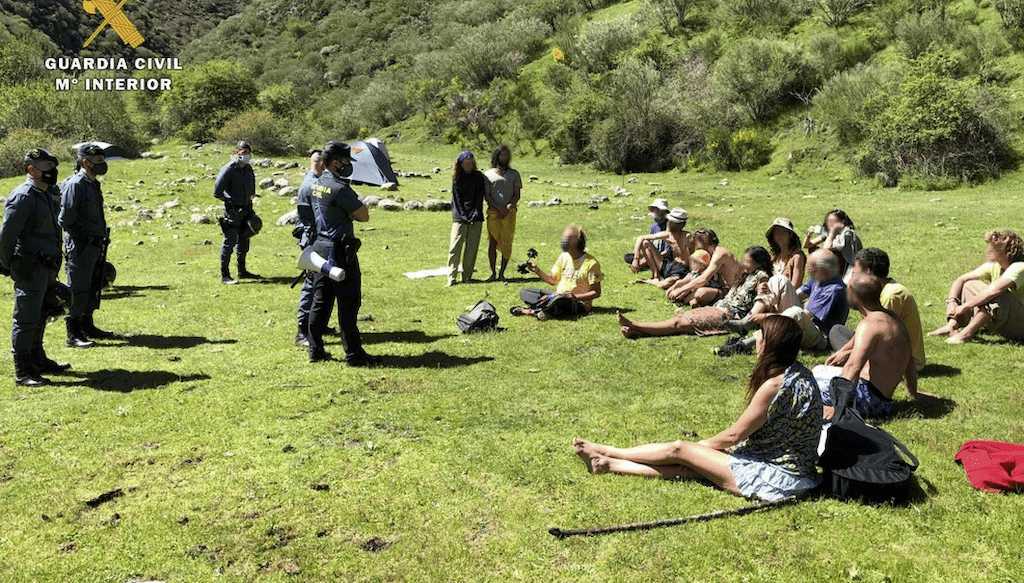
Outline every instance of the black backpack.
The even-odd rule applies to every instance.
[[[495,330],[499,322],[499,317],[494,305],[489,302],[484,300],[479,302],[471,309],[457,318],[457,325],[463,334]]]
[[[824,451],[819,460],[819,464],[824,470],[823,490],[825,495],[842,500],[856,500],[868,503],[884,503],[905,504],[911,501],[916,487],[913,474],[919,465],[918,460],[903,443],[884,430],[866,423],[853,406],[853,384],[848,380],[840,377],[832,380],[831,390],[835,398],[835,414],[827,435]]]

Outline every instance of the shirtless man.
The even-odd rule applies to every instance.
[[[707,268],[697,278],[677,281],[667,292],[668,299],[676,303],[688,304],[694,307],[711,305],[725,295],[726,291],[737,286],[745,274],[744,268],[729,249],[719,245],[718,235],[712,230],[702,228],[694,232],[693,239],[696,247],[710,253],[712,258]]]
[[[882,307],[880,297],[886,281],[877,277],[866,275],[860,275],[852,280],[847,290],[848,301],[864,316],[856,330],[850,355],[839,376],[854,382],[853,407],[864,417],[878,418],[890,415],[893,410],[892,397],[898,385],[905,380],[910,397],[916,398],[931,396],[918,391],[917,369],[913,357],[909,334],[900,320]],[[834,412],[834,395],[824,395],[830,392],[830,383],[822,386],[825,405],[825,418],[830,419]],[[815,367],[815,377],[820,379],[830,377],[830,371],[839,371],[837,367]]]
[[[689,258],[694,249],[694,242],[690,233],[684,229],[688,220],[688,212],[681,208],[675,208],[667,216],[667,228],[663,232],[645,237],[639,245],[640,252],[645,259],[647,265],[651,267],[652,278],[642,281],[666,290],[677,281],[689,273]],[[665,241],[668,245],[670,252],[668,256],[663,256],[655,245],[655,241]]]

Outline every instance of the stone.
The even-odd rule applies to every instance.
[[[263,168],[267,168],[271,167],[273,163],[272,160],[268,159],[265,158],[260,160],[255,163],[256,166]]]
[[[266,178],[261,180],[258,184],[259,188],[266,190],[272,188],[274,185],[274,179],[270,178]]]
[[[203,143],[195,143],[190,147],[194,150],[199,150],[203,149],[204,145]]]
[[[387,199],[383,199],[378,203],[377,208],[387,211],[399,211],[403,210],[403,205],[395,200]]]
[[[336,52],[340,48],[339,45],[328,45],[330,46],[325,46],[320,49],[320,57],[324,58],[329,56]]]
[[[286,178],[282,177],[276,179],[273,184],[279,188],[283,188],[289,186],[289,180]]]
[[[362,201],[364,205],[370,208],[376,207],[382,199],[378,196],[373,195],[370,195],[362,197]]]
[[[295,188],[290,186],[286,186],[277,191],[277,195],[283,197],[290,197],[296,192]]]
[[[200,225],[201,223],[202,225],[214,223],[210,216],[200,213],[196,213],[191,215],[190,223]]]
[[[398,191],[398,185],[392,182],[388,182],[380,185],[380,190],[385,191]]]
[[[427,211],[437,212],[450,211],[452,206],[450,202],[442,200],[436,199],[428,199],[425,203],[425,207]]]
[[[530,175],[528,178],[528,181],[531,182],[536,182],[540,180],[538,176],[534,175]]]
[[[544,202],[542,201],[531,201],[526,205],[530,208],[539,208],[544,206]]]
[[[550,200],[546,203],[545,202],[546,206],[550,207],[554,206],[558,206],[562,204],[562,200],[559,198],[555,197]]]
[[[141,154],[141,159],[150,159],[154,160],[164,158],[165,156],[163,153],[150,151],[146,151]]]
[[[279,217],[276,222],[277,226],[288,226],[295,225],[299,224],[299,220],[298,211],[293,209]]]
[[[727,187],[729,184],[729,180],[727,179],[722,179],[719,183],[719,185],[723,187]]]
[[[404,208],[405,210],[412,211],[424,210],[424,205],[421,201],[412,200],[405,203]]]
[[[627,183],[630,184],[635,184],[638,182],[638,178],[634,177],[631,177],[627,179]]]
[[[167,210],[177,208],[181,203],[179,199],[175,199],[164,203],[160,205],[163,209]]]
[[[442,171],[443,170],[439,167],[435,167],[432,169],[432,173],[436,175],[436,174],[440,174]]]

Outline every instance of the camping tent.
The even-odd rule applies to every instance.
[[[386,146],[379,140],[372,138],[367,140],[351,143],[353,161],[353,171],[351,178],[353,183],[379,186],[389,183],[398,184],[398,178],[391,165]]]
[[[83,142],[73,145],[71,149],[73,156],[82,147],[86,145],[96,145],[102,150],[105,157],[109,160],[122,160],[124,155],[119,147],[106,142],[96,141],[92,141],[90,142]]]

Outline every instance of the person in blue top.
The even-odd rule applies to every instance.
[[[308,337],[310,362],[323,362],[331,358],[324,348],[323,337],[336,302],[338,306],[340,332],[346,354],[345,359],[349,366],[370,366],[378,361],[367,354],[363,348],[357,322],[361,301],[361,276],[358,254],[361,243],[355,236],[353,222],[369,222],[369,211],[355,193],[346,177],[351,176],[353,159],[349,145],[339,142],[331,142],[325,146],[322,155],[325,170],[311,190],[312,207],[316,228],[316,238],[312,245],[313,251],[328,261],[322,271],[313,275],[313,298],[309,319]],[[343,268],[345,276],[341,282],[335,281],[327,275],[335,267]]]
[[[250,240],[254,233],[250,222],[254,220],[253,199],[256,194],[256,183],[255,174],[251,166],[252,147],[247,141],[241,141],[237,145],[230,162],[223,167],[216,178],[214,188],[214,197],[222,201],[225,206],[224,216],[220,221],[224,237],[221,253],[221,268],[222,284],[236,284],[230,273],[230,262],[232,254],[237,250],[238,276],[242,279],[259,279],[259,275],[247,271],[246,260],[250,247]]]
[[[316,234],[316,227],[312,204],[312,189],[317,183],[324,170],[324,166],[321,149],[310,150],[309,168],[300,187],[297,197],[297,212],[300,225],[299,238],[299,247],[304,250],[314,243]],[[308,337],[309,315],[313,300],[313,291],[314,279],[312,273],[306,272],[300,294],[297,316],[298,331],[295,340],[297,346],[309,347]]]
[[[0,268],[12,277],[14,284],[13,324],[11,334],[15,368],[15,381],[18,386],[35,387],[42,386],[49,383],[41,374],[65,372],[71,366],[54,362],[46,356],[43,346],[45,328],[44,301],[48,289],[55,284],[61,261],[60,229],[57,220],[56,187],[59,164],[57,158],[45,150],[36,148],[27,153],[23,159],[28,179],[12,191],[6,201],[0,236]]]
[[[97,271],[104,269],[103,260],[105,249],[109,244],[109,230],[106,223],[102,187],[99,178],[107,173],[108,167],[102,148],[94,144],[84,144],[77,153],[78,171],[61,185],[61,207],[58,221],[65,233],[66,271],[72,294],[71,304],[66,320],[67,346],[74,348],[87,348],[93,345],[91,339],[113,338],[113,334],[97,328],[94,322],[94,313],[98,306],[99,293],[102,286]]]

